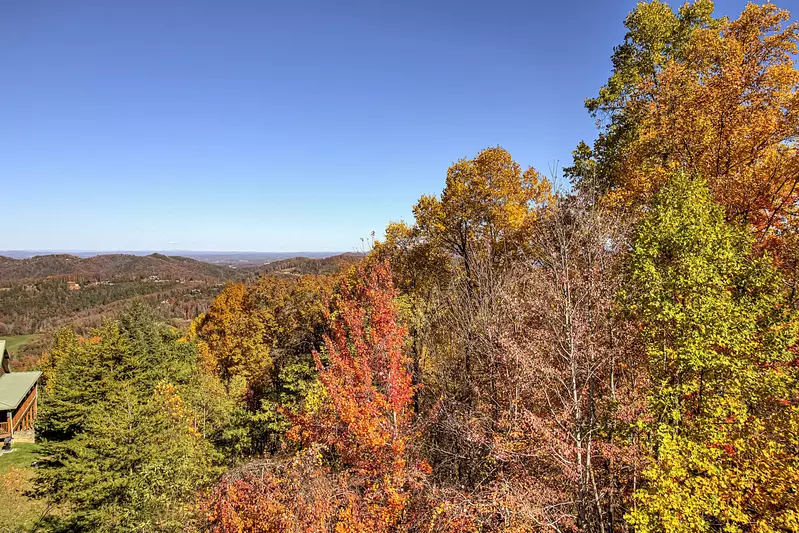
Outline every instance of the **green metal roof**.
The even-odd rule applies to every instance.
[[[41,375],[40,371],[32,371],[30,372],[13,372],[0,376],[0,410],[12,410],[17,408],[25,398],[28,392],[35,384]],[[1,340],[0,343],[5,343]]]

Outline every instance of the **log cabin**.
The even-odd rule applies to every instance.
[[[34,435],[34,423],[37,415],[38,383],[42,372],[11,372],[9,355],[5,341],[0,340],[0,354],[2,354],[2,365],[0,365],[0,440],[13,439],[28,441],[33,441]]]

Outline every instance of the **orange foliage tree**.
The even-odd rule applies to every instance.
[[[793,63],[799,36],[799,27],[796,23],[785,25],[790,15],[772,4],[760,6],[749,4],[737,20],[724,22],[717,28],[698,29],[685,47],[683,61],[670,63],[655,82],[641,84],[639,96],[629,104],[643,109],[639,140],[632,145],[630,170],[626,178],[631,190],[642,189],[663,183],[670,166],[686,167],[707,178],[717,201],[727,207],[729,216],[750,222],[765,239],[769,231],[782,226],[799,199],[799,152],[795,143],[799,130],[799,73]]]
[[[426,462],[415,457],[412,442],[414,437],[413,386],[404,349],[406,329],[397,322],[396,295],[388,264],[378,263],[368,267],[359,267],[339,284],[331,317],[331,333],[325,340],[324,351],[315,353],[320,385],[317,406],[310,403],[306,412],[292,417],[294,425],[288,436],[304,448],[290,460],[264,468],[258,476],[250,474],[220,483],[205,510],[214,532],[250,531],[290,531],[385,532],[402,530],[417,518],[411,511],[411,495],[422,486],[429,469]]]
[[[759,245],[778,250],[778,259],[791,265],[797,260],[791,252],[797,231],[797,210],[799,202],[799,74],[794,62],[799,40],[799,22],[790,22],[790,14],[770,3],[760,6],[750,2],[736,20],[712,18],[713,2],[698,0],[674,13],[664,2],[641,3],[627,18],[628,35],[613,56],[615,71],[596,99],[587,100],[588,110],[606,120],[593,150],[583,143],[575,153],[575,165],[566,170],[583,188],[597,188],[613,204],[627,207],[644,205],[674,171],[681,170],[707,180],[716,201],[725,206],[728,219],[746,222],[756,233]]]

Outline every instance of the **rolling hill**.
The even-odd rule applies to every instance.
[[[308,274],[313,274],[317,275],[326,274],[333,274],[355,263],[365,256],[364,254],[350,252],[329,257],[321,258],[295,257],[271,262],[261,266],[242,269],[242,272],[251,272],[287,276],[298,276]]]
[[[124,280],[131,281],[156,276],[160,279],[171,280],[222,281],[241,277],[236,270],[180,256],[169,256],[155,253],[145,256],[122,254],[109,254],[83,258],[67,254],[43,255],[22,259],[0,256],[0,281],[12,281],[31,280],[52,277],[63,277],[78,281]]]
[[[0,335],[24,335],[52,331],[68,323],[83,333],[102,323],[104,317],[115,315],[135,300],[140,300],[157,309],[162,316],[177,325],[184,326],[198,314],[205,311],[227,281],[251,282],[259,275],[295,277],[307,274],[333,274],[360,260],[363,254],[349,253],[323,258],[297,257],[244,268],[216,265],[189,258],[155,253],[144,256],[125,254],[107,254],[84,258],[68,254],[43,255],[19,259],[0,256]]]

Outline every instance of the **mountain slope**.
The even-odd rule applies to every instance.
[[[364,257],[364,254],[350,252],[324,258],[317,258],[297,257],[275,261],[261,266],[242,269],[242,271],[255,272],[265,274],[271,274],[281,276],[295,276],[307,274],[334,274],[356,263]]]
[[[77,280],[128,280],[145,279],[151,276],[156,276],[160,279],[171,280],[179,279],[213,281],[232,279],[239,277],[235,270],[179,256],[167,256],[160,254],[141,256],[122,254],[111,254],[82,258],[67,254],[37,256],[25,259],[16,259],[0,256],[0,281],[9,281],[45,278],[49,276],[64,277]]]

